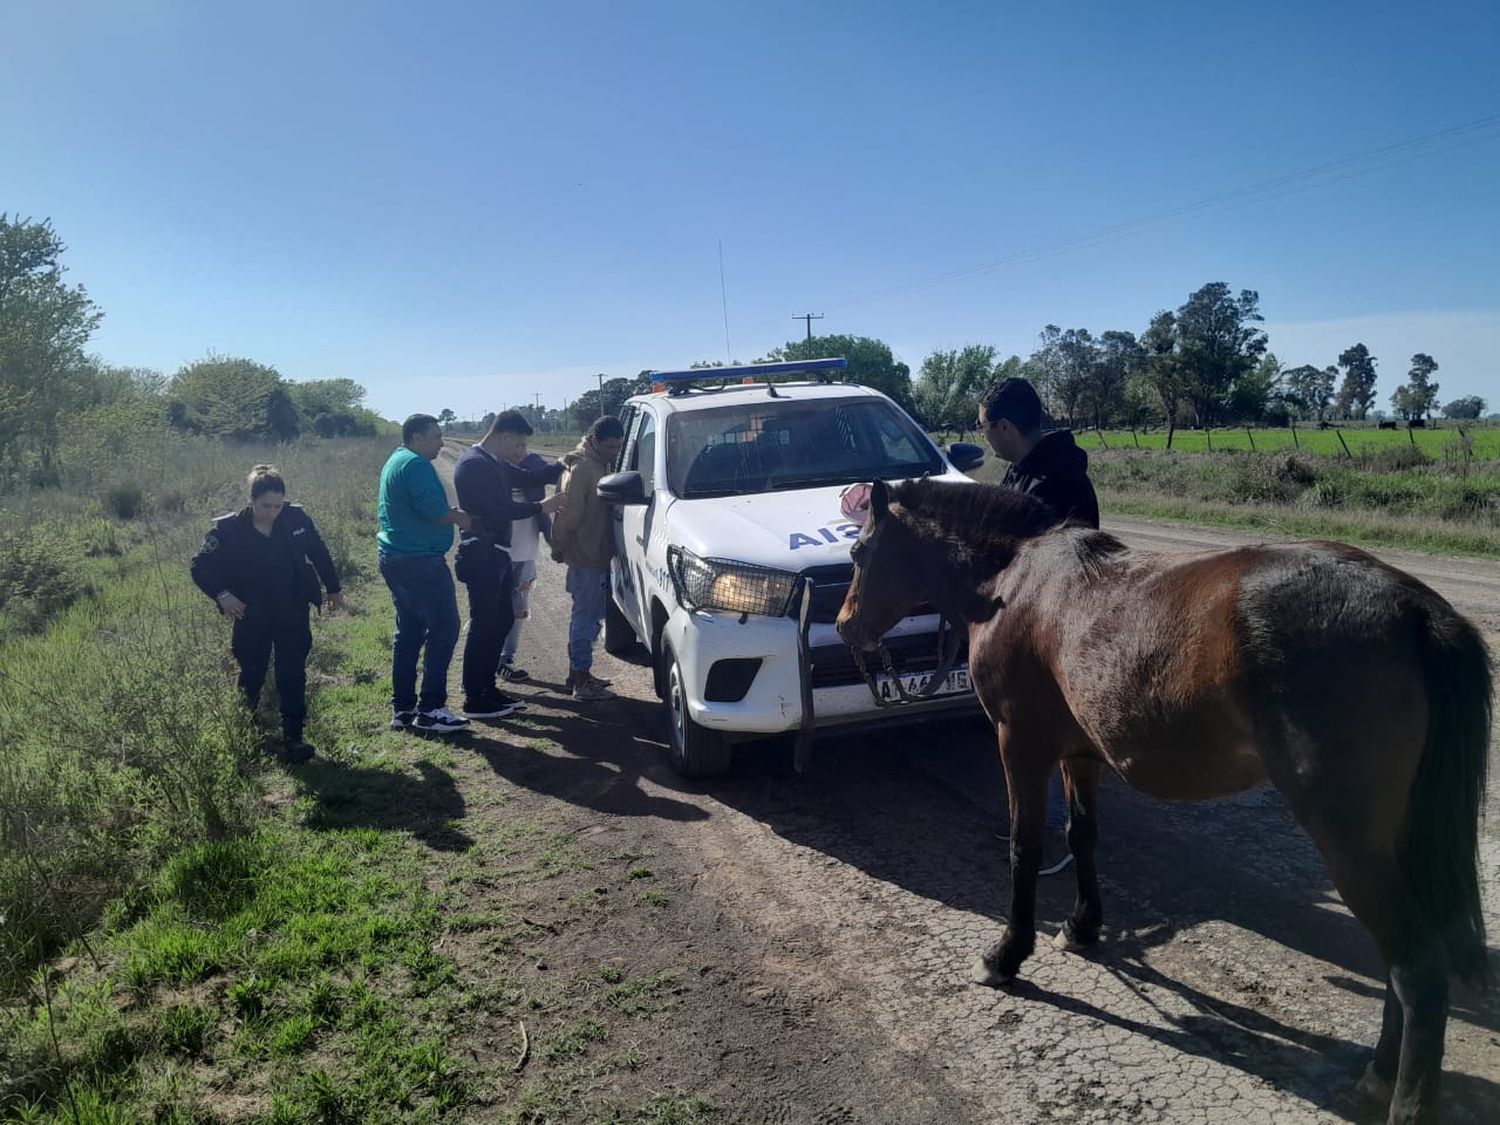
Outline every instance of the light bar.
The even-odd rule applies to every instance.
[[[648,376],[650,383],[668,385],[674,383],[728,379],[732,380],[760,376],[769,377],[808,373],[828,372],[846,369],[847,359],[839,357],[808,360],[705,368],[668,372],[651,371]]]

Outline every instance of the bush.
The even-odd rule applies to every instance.
[[[37,631],[89,590],[72,552],[63,538],[49,529],[32,527],[0,534],[0,611],[15,630],[25,633]]]
[[[134,483],[122,483],[109,488],[104,495],[105,510],[116,518],[123,520],[133,520],[142,511],[144,500],[144,490]]]

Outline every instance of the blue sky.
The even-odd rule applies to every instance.
[[[881,337],[915,370],[930,350],[978,342],[1025,355],[1042,325],[1134,330],[1208,280],[1259,290],[1273,349],[1286,363],[1328,363],[1361,340],[1381,359],[1381,405],[1419,350],[1438,359],[1442,399],[1477,392],[1500,404],[1500,205],[1500,124],[1359,160],[1332,173],[1161,222],[1128,225],[1196,202],[1500,114],[1500,5],[1469,3],[812,4],[190,3],[161,0],[11,0],[0,51],[0,211],[52,220],[70,247],[66,262],[108,314],[93,344],[108,361],[171,370],[211,350],[272,363],[288,378],[354,377],[386,416],[451,407],[464,416],[540,397],[555,406],[608,376],[726,356],[718,249],[722,240],[731,354],[747,362],[804,330],[792,313],[823,312],[818,330]]]

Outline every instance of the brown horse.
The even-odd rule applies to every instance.
[[[1061,762],[1069,804],[1068,842],[1076,858],[1078,899],[1057,943],[1065,949],[1089,945],[1099,938],[1101,908],[1094,858],[1099,767],[1106,764],[1137,789],[1160,798],[1215,799],[1270,781],[1315,842],[1343,899],[1374,937],[1388,970],[1381,1036],[1360,1088],[1390,1101],[1390,1122],[1428,1120],[1436,1116],[1450,973],[1481,987],[1489,976],[1476,868],[1478,820],[1485,785],[1492,691],[1489,657],[1477,630],[1436,593],[1410,576],[1344,544],[1314,542],[1175,554],[1135,553],[1107,533],[1060,523],[1040,501],[1009,489],[923,480],[873,486],[869,516],[853,549],[855,575],[838,620],[840,634],[859,651],[878,651],[880,637],[920,602],[968,625],[971,681],[997,731],[1009,792],[1013,889],[1008,927],[983,958],[975,979],[992,986],[1010,983],[1035,945],[1034,907],[1048,777]]]

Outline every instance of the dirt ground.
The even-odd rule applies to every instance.
[[[641,1027],[635,1049],[650,1059],[653,1087],[706,1097],[731,1122],[893,1123],[1078,1121],[1275,1122],[1384,1120],[1351,1095],[1380,1027],[1380,971],[1371,941],[1334,894],[1319,858],[1271,790],[1200,805],[1156,803],[1111,780],[1102,801],[1101,875],[1107,925],[1105,942],[1087,957],[1055,951],[1044,939],[1016,988],[997,992],[968,983],[974,959],[1000,932],[1009,895],[1004,782],[984,720],[944,722],[821,740],[807,775],[792,773],[785,748],[742,751],[731,776],[701,784],[678,780],[661,755],[664,721],[645,666],[600,655],[594,671],[615,681],[616,702],[579,704],[555,691],[565,674],[567,602],[560,568],[545,559],[519,657],[536,679],[514,691],[532,704],[524,722],[481,728],[455,743],[458,808],[500,808],[506,821],[538,816],[573,833],[589,868],[548,883],[529,906],[526,960],[555,977],[610,961],[636,975],[674,973],[670,1008]],[[1451,1121],[1500,1121],[1500,1003],[1457,989],[1448,1034],[1446,1092]],[[1500,566],[1392,553],[1393,562],[1419,574],[1500,640]],[[1115,519],[1106,525],[1146,549],[1246,541],[1234,534]],[[582,895],[619,904],[642,888],[624,875],[628,863],[648,866],[659,909],[602,910],[581,922],[563,905]],[[1482,861],[1491,934],[1500,933],[1500,842],[1493,786]],[[1072,872],[1043,880],[1038,911],[1049,935],[1072,905]],[[628,1074],[597,1076],[594,1090],[637,1096]],[[461,825],[476,840],[497,826],[481,815]],[[475,1041],[505,1042],[509,1028],[475,1028]]]

